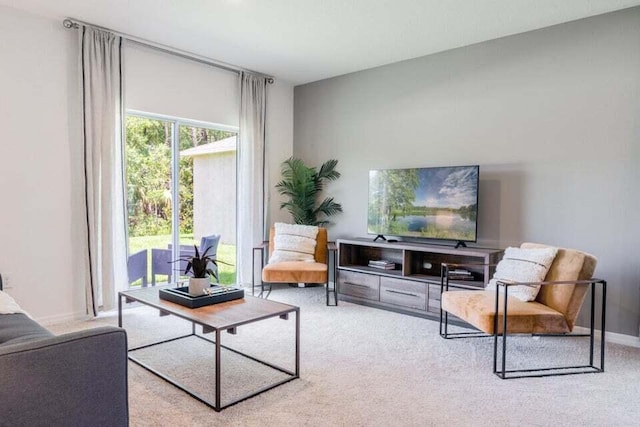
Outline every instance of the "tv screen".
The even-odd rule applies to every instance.
[[[461,166],[403,169],[372,170],[369,174],[368,231],[371,234],[473,242],[477,241],[477,221],[479,166]]]

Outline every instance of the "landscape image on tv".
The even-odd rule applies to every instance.
[[[377,170],[370,171],[369,178],[368,229],[369,234],[388,235],[476,242],[478,183],[479,166],[458,166],[452,167]]]

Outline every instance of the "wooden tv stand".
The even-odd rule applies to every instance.
[[[371,306],[417,316],[431,318],[438,317],[440,310],[441,263],[496,264],[502,257],[503,251],[498,249],[471,248],[424,244],[409,242],[375,242],[370,239],[340,239],[336,241],[338,249],[338,294],[340,300]],[[471,273],[471,278],[464,280],[450,280],[457,288],[482,289],[494,273],[495,266],[463,267]],[[389,260],[396,264],[392,271],[368,266],[370,260]]]

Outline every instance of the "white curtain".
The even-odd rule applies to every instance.
[[[88,236],[89,278],[86,290],[88,312],[95,317],[100,309],[109,310],[116,306],[118,291],[127,288],[126,231],[125,226],[122,133],[122,99],[121,38],[111,33],[83,25],[80,31],[80,58],[82,71],[83,125],[85,172],[86,215]]]
[[[266,79],[247,73],[240,73],[240,111],[238,177],[238,234],[237,250],[238,256],[238,283],[246,286],[251,282],[252,268],[251,264],[253,247],[262,242],[264,238],[265,228],[265,129],[266,103]]]

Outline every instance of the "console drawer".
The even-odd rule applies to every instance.
[[[422,310],[426,310],[427,290],[427,284],[405,280],[386,277],[380,277],[380,301],[387,303],[410,308]]]
[[[428,285],[429,287],[429,298],[435,300],[439,301],[441,298],[441,286],[439,285]]]
[[[355,272],[340,270],[338,276],[339,292],[346,295],[373,300],[379,300],[379,290],[380,278],[379,276]]]

